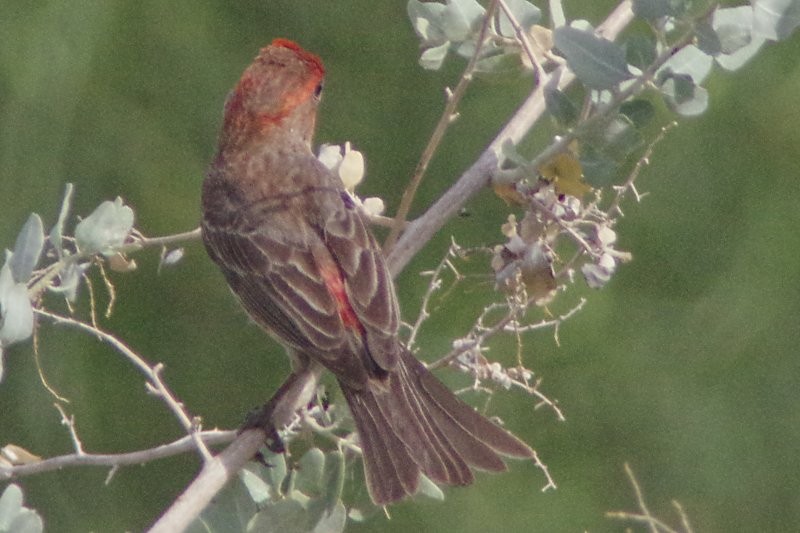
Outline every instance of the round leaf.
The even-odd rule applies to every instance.
[[[8,531],[12,522],[22,509],[23,495],[22,491],[17,484],[9,484],[5,489],[0,497],[0,531]]]
[[[632,35],[625,43],[626,60],[630,64],[642,70],[644,70],[652,64],[656,58],[656,54],[655,43],[649,38],[643,35]]]
[[[529,30],[534,24],[538,23],[541,17],[541,12],[536,6],[525,0],[505,0],[505,4],[514,17],[516,21],[524,31]],[[510,19],[506,14],[505,10],[499,9],[499,25],[500,33],[506,37],[514,37],[516,33]]]
[[[105,255],[113,255],[118,247],[122,245],[133,227],[134,217],[133,210],[125,204],[119,196],[114,202],[106,201],[99,205],[93,213],[79,223],[75,231],[75,236],[78,246],[83,253],[101,253]]]
[[[449,41],[439,46],[425,50],[422,54],[419,60],[420,66],[427,70],[438,70],[443,63],[449,49],[450,45]]]
[[[451,41],[463,41],[468,39],[477,27],[485,11],[483,7],[474,0],[450,0],[442,13],[441,21],[443,30],[447,39]]]
[[[569,66],[580,80],[589,88],[600,90],[611,89],[630,77],[623,49],[609,40],[598,37],[592,32],[564,26],[554,29],[554,43],[566,59]]]
[[[42,221],[38,214],[32,213],[22,228],[17,237],[12,258],[10,264],[11,270],[14,280],[18,283],[25,283],[29,280],[34,269],[40,258],[44,243],[44,234]]]

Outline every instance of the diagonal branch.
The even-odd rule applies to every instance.
[[[478,159],[457,181],[451,188],[420,217],[409,224],[406,230],[391,250],[387,258],[387,264],[392,275],[396,276],[445,223],[457,214],[467,201],[490,183],[491,177],[503,161],[502,148],[504,143],[511,141],[514,145],[518,144],[545,112],[544,83],[540,83]],[[632,4],[631,0],[623,0],[602,24],[597,27],[597,34],[612,40],[633,20]],[[550,75],[559,78],[558,86],[561,90],[573,82],[576,76],[563,64]]]
[[[492,21],[498,4],[498,0],[493,0],[485,13],[475,49],[454,91],[447,91],[447,103],[444,111],[418,163],[414,173],[403,195],[390,232],[383,246],[384,252],[388,254],[394,246],[404,226],[417,190],[427,170],[428,166],[448,127],[457,117],[456,109],[472,79],[474,70],[479,59]]]

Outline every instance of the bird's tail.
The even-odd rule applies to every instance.
[[[378,505],[392,503],[416,492],[419,484],[419,474],[423,473],[434,482],[451,485],[468,485],[475,479],[470,467],[493,472],[505,471],[506,467],[500,455],[527,459],[533,456],[533,450],[516,437],[493,423],[463,402],[434,376],[409,351],[404,351],[397,368],[389,376],[386,391],[374,386],[357,391],[343,384],[342,388],[356,424],[362,450],[368,490],[373,501]]]

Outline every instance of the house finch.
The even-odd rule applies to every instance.
[[[278,39],[259,53],[227,99],[218,149],[204,183],[202,233],[207,251],[223,272],[230,287],[253,320],[288,348],[294,372],[269,403],[263,426],[286,424],[287,409],[294,411],[310,399],[322,367],[334,373],[353,415],[363,455],[368,489],[373,501],[381,506],[417,492],[420,472],[442,484],[465,485],[473,481],[472,467],[489,471],[506,470],[500,455],[524,458],[534,455],[526,444],[477,413],[437,380],[398,340],[399,313],[394,289],[381,252],[362,215],[344,189],[341,179],[316,160],[311,144],[324,73],[320,59],[289,40]],[[293,395],[282,413],[273,412],[285,397]]]

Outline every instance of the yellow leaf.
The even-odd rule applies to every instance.
[[[508,205],[513,205],[522,206],[527,205],[525,198],[522,194],[518,192],[514,184],[493,184],[492,186],[495,193],[501,199]]]
[[[539,168],[539,172],[546,181],[553,183],[558,194],[566,194],[580,198],[592,189],[583,179],[582,168],[577,156],[573,152],[575,148],[569,147],[572,149],[568,152],[563,152],[553,157],[550,161]]]

